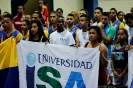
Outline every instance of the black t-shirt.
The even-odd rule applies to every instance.
[[[45,37],[47,36],[42,36],[41,38],[37,40],[34,40],[32,39],[28,41],[39,42],[44,42],[48,41],[49,43],[49,39],[47,38]]]
[[[120,69],[121,71],[122,72],[125,68],[128,63],[128,52],[125,51],[125,48],[127,44],[126,45],[121,48],[122,49],[117,49],[118,45],[116,45],[112,52],[112,59],[114,63],[114,69]]]

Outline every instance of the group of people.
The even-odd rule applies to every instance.
[[[121,11],[117,12],[116,8],[111,8],[109,12],[103,12],[103,9],[100,7],[96,7],[94,13],[94,18],[90,18],[90,17],[87,10],[86,9],[82,9],[79,11],[73,11],[68,14],[66,18],[66,20],[63,16],[63,9],[59,8],[55,11],[51,11],[49,15],[48,14],[48,10],[45,5],[46,5],[46,3],[44,4],[43,0],[38,0],[38,4],[39,10],[35,10],[32,15],[28,15],[24,14],[24,7],[20,5],[19,7],[18,5],[18,12],[17,16],[13,17],[10,13],[6,12],[3,15],[1,20],[0,39],[0,43],[4,42],[4,41],[10,37],[14,37],[18,43],[21,40],[29,41],[34,42],[45,42],[45,44],[52,44],[68,46],[75,46],[76,48],[80,47],[89,48],[98,48],[100,52],[100,55],[99,60],[100,58],[99,67],[99,76],[98,85],[101,86],[109,84],[127,86],[128,62],[128,50],[133,48],[133,8],[131,8],[131,12],[126,14],[125,13]],[[48,18],[49,16],[50,21],[49,23]]]

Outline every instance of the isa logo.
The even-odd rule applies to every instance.
[[[133,78],[130,86],[130,88],[133,88]]]
[[[35,69],[36,57],[34,53],[30,52],[29,52],[26,57],[27,66],[26,67],[26,76],[27,84],[27,88],[34,88],[34,77]]]
[[[35,55],[31,52],[27,54],[26,60],[27,64],[29,67],[33,67],[35,65],[36,59]]]

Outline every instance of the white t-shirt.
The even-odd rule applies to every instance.
[[[99,26],[103,23],[101,22],[97,23],[96,21],[92,26]]]
[[[131,39],[133,36],[133,26],[132,28],[127,25],[126,24],[125,28],[128,32],[128,44],[130,44]]]
[[[75,44],[75,41],[71,33],[66,30],[64,30],[64,31],[59,33],[59,32],[56,31],[51,34],[50,35],[50,44],[63,45],[67,46]]]
[[[80,46],[84,46],[88,41],[89,43],[89,32],[88,31],[86,32],[82,32],[84,31],[80,30],[77,37],[78,37],[79,43],[80,41]]]

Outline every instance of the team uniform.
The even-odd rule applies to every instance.
[[[45,27],[43,27],[43,29],[44,33],[47,38],[49,37],[49,33],[47,28]]]
[[[24,36],[24,32],[22,32],[23,38],[23,40],[27,40],[29,37],[29,29],[25,35]]]
[[[15,29],[9,33],[9,35],[7,35],[7,33],[5,31],[1,31],[2,34],[0,38],[1,38],[1,42],[2,42],[9,38],[10,37],[14,37],[16,40],[17,41],[21,40],[23,38],[22,35],[18,30]]]
[[[126,25],[122,22],[118,20],[117,21],[116,20],[113,24],[110,20],[109,24],[113,26],[114,28],[115,26],[116,32],[116,33],[114,37],[115,42],[117,39],[117,35],[118,29],[124,28],[125,26]]]
[[[88,41],[89,43],[89,32],[87,31],[88,32],[83,32],[81,29],[77,35],[77,41],[80,42],[80,46],[84,46]]]
[[[24,20],[26,15],[24,13],[22,16],[18,16],[18,15],[14,17],[14,25],[17,30],[21,33],[22,33],[22,28],[21,27],[23,18]]]
[[[75,44],[75,41],[71,33],[69,32],[65,29],[64,30],[64,31],[60,33],[56,31],[51,34],[50,37],[50,44],[63,45],[67,46]]]
[[[82,29],[80,25],[81,24],[76,24],[76,27],[80,29]]]
[[[118,45],[117,43],[112,51],[112,57],[114,68],[115,71],[120,75],[123,71],[127,65],[128,63],[128,52],[125,51],[125,48],[127,44],[128,46],[127,42],[124,46],[119,49],[118,48],[119,43]],[[115,85],[121,84],[121,85],[125,86],[127,81],[127,77],[128,71],[127,71],[125,76],[123,77],[125,78],[121,78],[114,75],[114,79]]]
[[[46,27],[49,28],[49,27],[48,14],[48,8],[44,5],[42,9],[41,11],[40,9],[40,11],[42,15],[44,21],[45,19]]]
[[[73,28],[69,30],[67,27],[67,29],[72,35],[74,38],[75,40],[76,36],[80,30],[80,29],[75,26],[74,28],[73,26]]]
[[[55,31],[55,29],[54,31],[51,25],[48,29],[48,31],[49,35]],[[56,30],[57,30],[57,29],[56,28]]]

